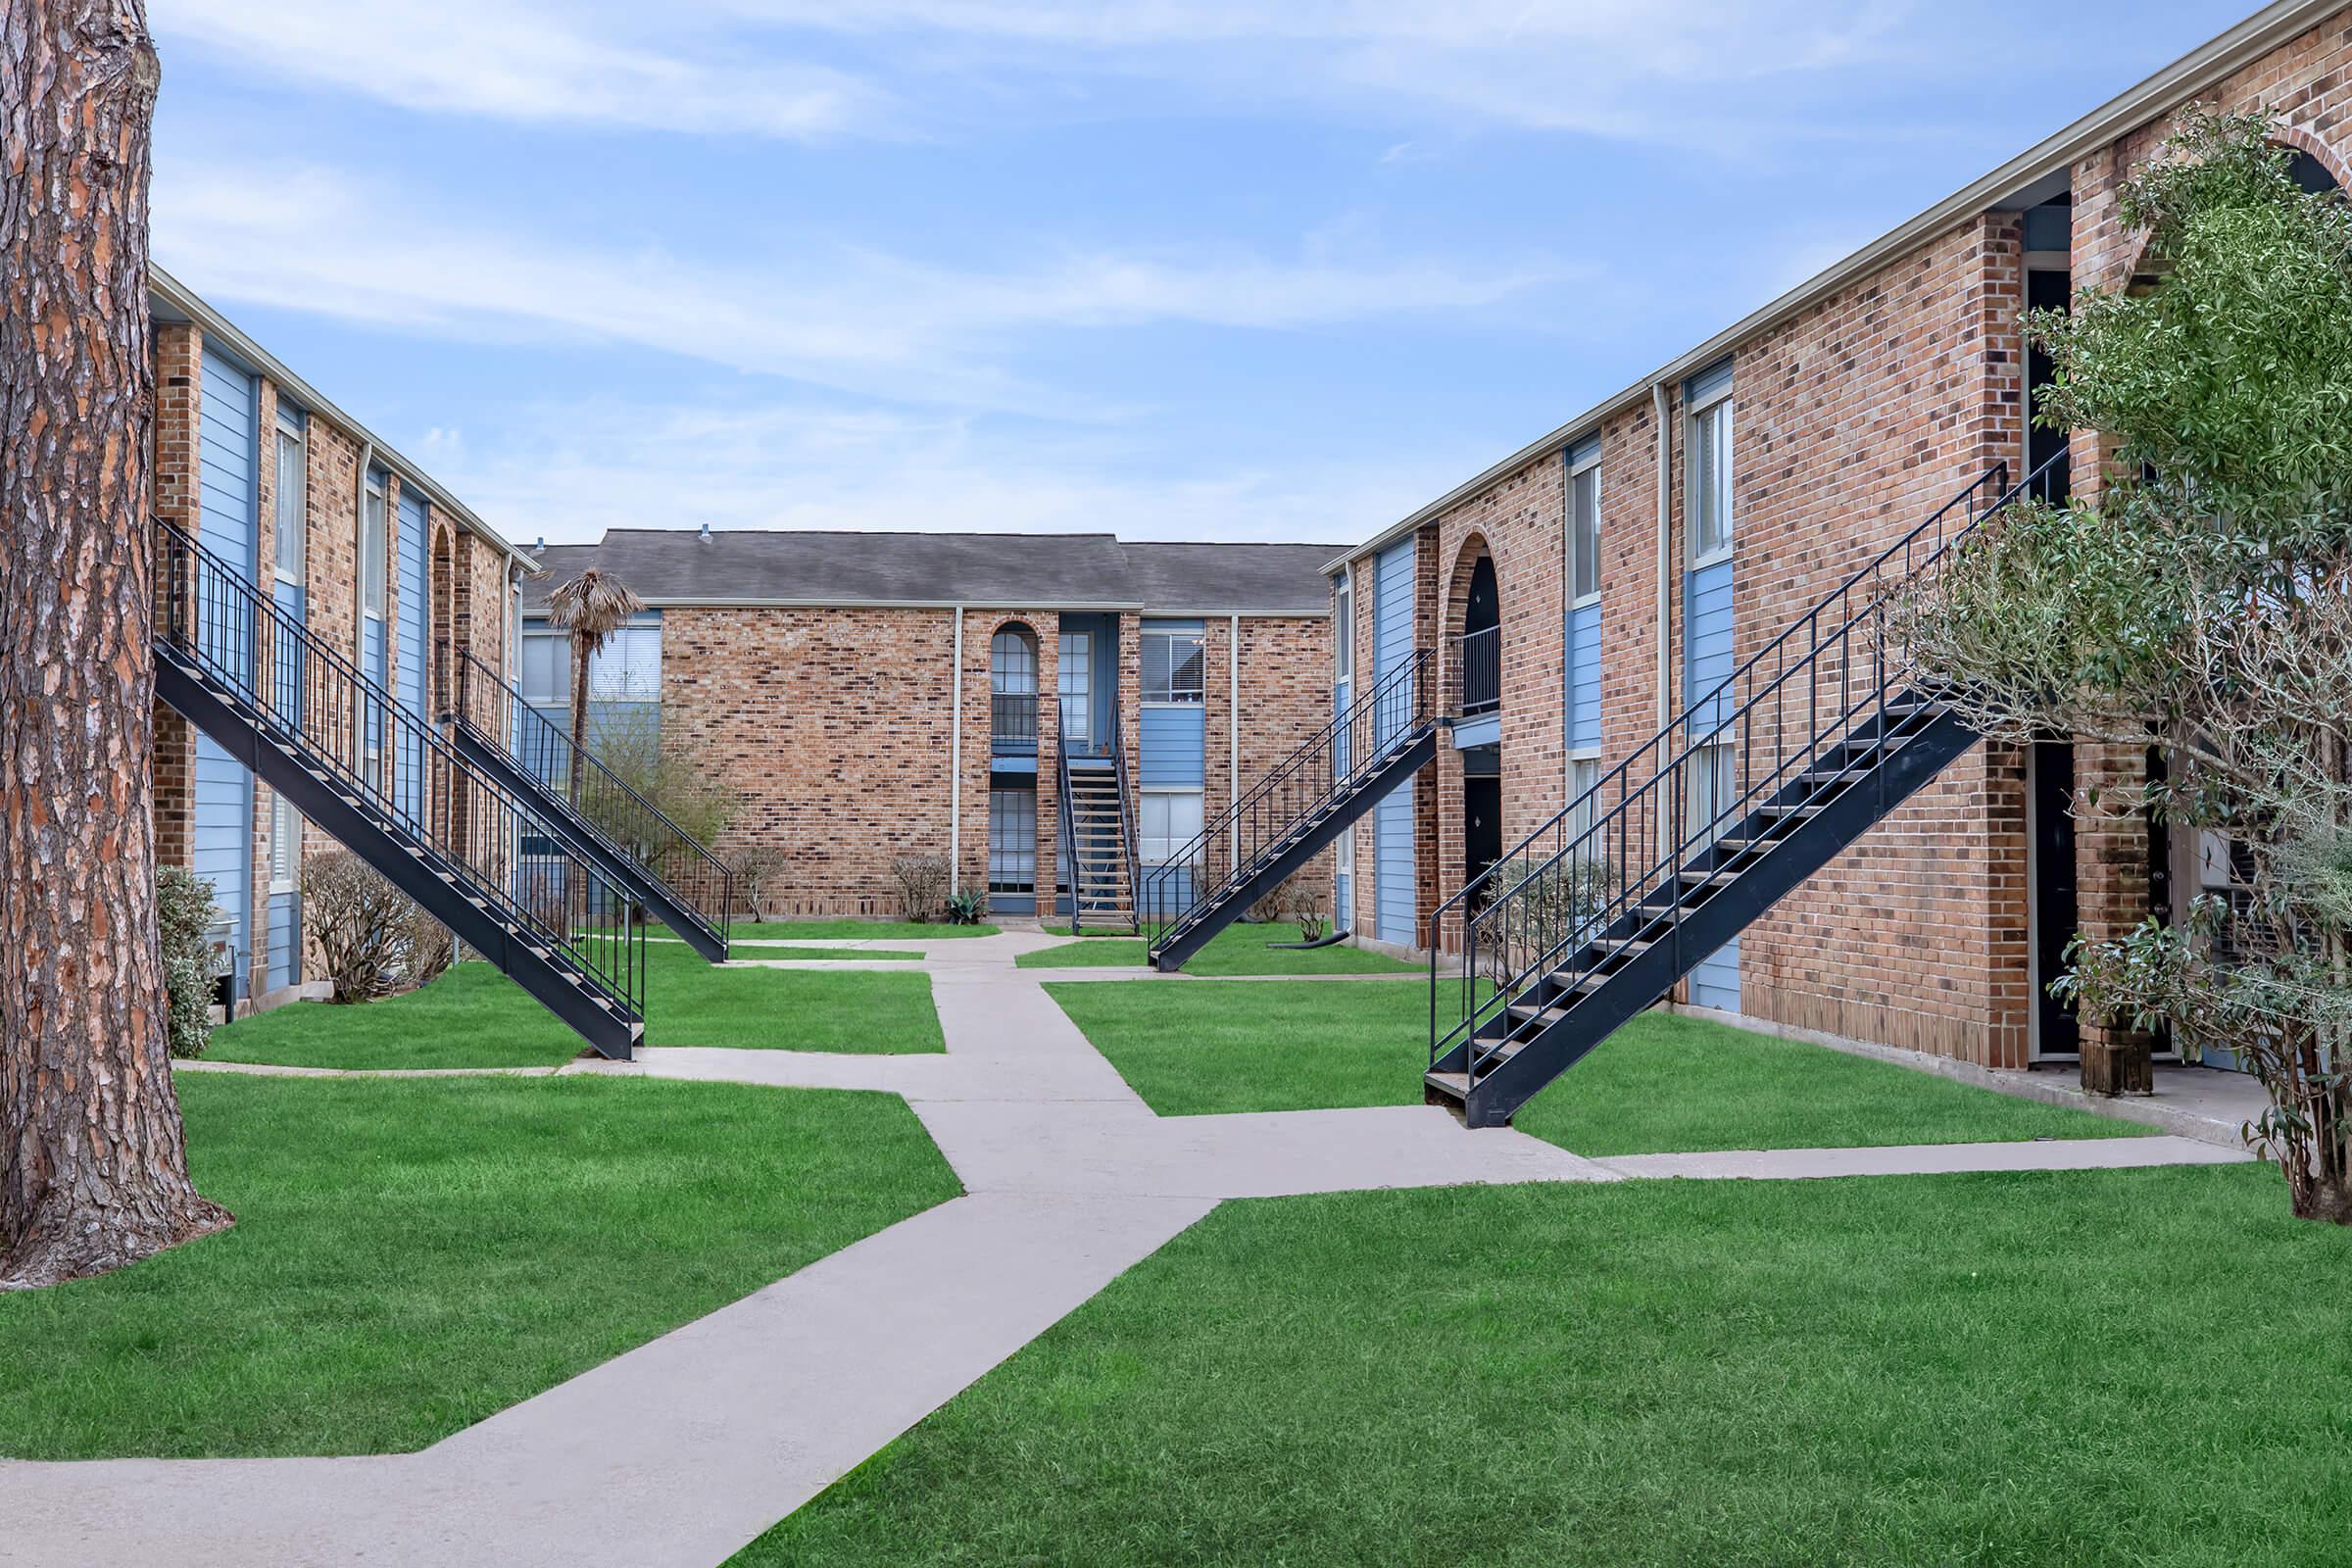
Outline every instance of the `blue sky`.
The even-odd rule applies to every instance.
[[[1386,0],[149,0],[165,70],[157,135],[155,257],[518,541],[594,539],[608,525],[1117,531],[1130,537],[1352,541],[1373,532],[2238,21],[2252,0],[2037,2]]]

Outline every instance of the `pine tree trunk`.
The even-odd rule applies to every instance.
[[[154,404],[146,292],[150,132],[159,73],[139,0],[9,0],[0,46],[0,1287],[40,1285],[118,1267],[230,1221],[191,1186],[171,1072],[154,878],[147,444]]]

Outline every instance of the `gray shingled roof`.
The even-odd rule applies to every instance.
[[[682,529],[612,529],[596,545],[552,546],[535,556],[544,571],[524,584],[525,613],[537,611],[549,589],[591,565],[612,572],[650,605],[777,603],[821,605],[948,604],[1041,608],[1111,607],[1208,613],[1312,614],[1328,611],[1329,589],[1322,567],[1339,547],[1307,544],[1123,543],[1110,534],[971,534],[823,531],[714,531],[706,539]]]

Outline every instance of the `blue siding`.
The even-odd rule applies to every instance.
[[[1408,945],[1416,942],[1414,828],[1412,791],[1401,782],[1374,808],[1375,936],[1380,940]],[[1375,565],[1374,653],[1376,678],[1385,677],[1410,660],[1414,650],[1413,615],[1415,546],[1409,538],[1379,555]],[[1384,708],[1379,728],[1383,736],[1396,727],[1407,706],[1401,704]]]
[[[1690,996],[1692,1004],[1737,1012],[1740,1007],[1738,939],[1734,939],[1714,955],[1700,962],[1692,971],[1690,978]]]
[[[427,511],[423,499],[404,490],[400,500],[397,543],[398,570],[397,582],[399,631],[395,695],[409,711],[428,720],[426,684],[426,548]]]
[[[1204,709],[1199,705],[1144,708],[1140,715],[1141,759],[1141,788],[1202,788],[1204,781]]]
[[[1687,645],[1687,699],[1694,708],[1689,740],[1702,739],[1727,720],[1736,696],[1727,692],[1719,703],[1703,700],[1733,672],[1735,609],[1732,560],[1727,559],[1686,575]],[[1737,937],[1691,971],[1690,993],[1692,1004],[1736,1011],[1740,1009],[1739,942]]]
[[[258,388],[252,376],[208,350],[200,365],[199,483],[200,531],[204,545],[249,582],[257,580]],[[207,736],[197,736],[192,869],[212,884],[215,903],[226,911],[239,963],[238,993],[245,991],[244,959],[254,949],[252,868],[253,782],[243,766]],[[216,651],[226,658],[250,658],[251,626],[226,628],[227,644]]]
[[[1687,640],[1686,664],[1686,701],[1696,708],[1691,720],[1691,739],[1702,739],[1729,716],[1730,693],[1722,703],[1698,705],[1734,671],[1734,600],[1733,564],[1728,558],[1687,575],[1686,593]]]
[[[1569,612],[1567,643],[1569,653],[1567,682],[1569,697],[1569,746],[1576,751],[1597,750],[1601,740],[1600,605],[1597,599]]]
[[[290,892],[272,894],[268,901],[266,925],[270,956],[266,986],[272,991],[294,984],[298,978],[299,931],[298,896]]]

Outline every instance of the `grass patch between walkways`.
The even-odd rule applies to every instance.
[[[581,1052],[581,1041],[524,991],[486,962],[468,961],[422,990],[364,1005],[295,1003],[214,1031],[208,1059],[351,1069],[404,1069],[558,1064]],[[871,1054],[937,1053],[945,1050],[927,974],[866,971],[712,966],[684,944],[646,944],[647,1044]]]
[[[1865,1146],[2142,1134],[2142,1126],[2000,1095],[1912,1069],[1690,1018],[1651,1012],[1635,1020],[1523,1107],[1514,1126],[1584,1154],[1710,1150]],[[1136,981],[1050,984],[1052,996],[1156,1112],[1171,1115],[1421,1103],[1429,1035],[1428,994],[1411,986]]]
[[[238,1214],[236,1226],[110,1276],[0,1299],[0,1454],[27,1458],[365,1453],[419,1448],[958,1193],[955,1178],[904,1102],[883,1095],[581,1078],[303,1081],[185,1074],[178,1081],[193,1172],[200,1189]]]
[[[1184,966],[1185,972],[1200,976],[1307,975],[1420,972],[1418,966],[1345,944],[1308,951],[1276,949],[1269,944],[1301,941],[1300,929],[1292,923],[1245,924],[1237,922],[1214,935]],[[1143,966],[1148,960],[1148,944],[1140,938],[1088,938],[1063,946],[1023,954],[1014,960],[1019,967],[1048,968],[1109,966]]]
[[[730,940],[783,941],[821,939],[906,940],[940,940],[986,937],[1000,934],[1000,928],[990,924],[960,926],[938,922],[794,919],[754,922],[737,920],[730,925]]]
[[[2352,1268],[2352,1233],[2291,1220],[2276,1174],[2240,1166],[2111,1172],[1428,1190],[1229,1202],[743,1552],[736,1567],[1081,1563],[1109,1568],[1174,1563],[1642,1565],[2001,1564],[2005,1568],[2306,1564],[2339,1560],[2352,1494],[2341,1281]]]

